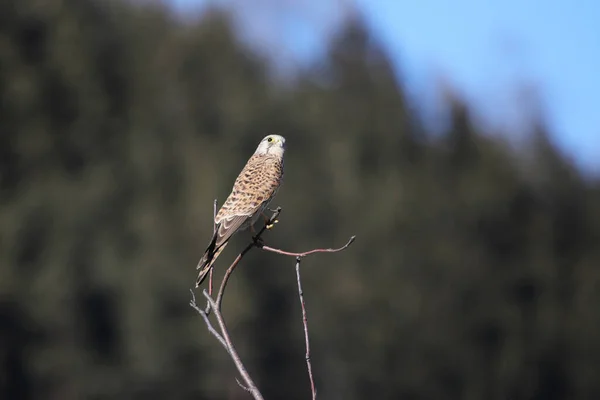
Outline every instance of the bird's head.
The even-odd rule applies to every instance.
[[[268,135],[263,138],[256,149],[255,154],[269,154],[276,155],[282,157],[284,153],[285,149],[285,143],[286,141],[284,137],[279,135]]]

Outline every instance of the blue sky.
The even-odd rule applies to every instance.
[[[515,125],[521,106],[517,101],[521,84],[533,84],[540,90],[545,108],[545,114],[555,134],[554,139],[581,168],[600,175],[600,0],[430,0],[410,1],[388,0],[356,0],[358,9],[387,48],[406,81],[411,93],[425,92],[437,78],[443,76],[471,101],[478,104],[483,115],[492,123],[499,126]],[[303,60],[316,57],[324,51],[322,36],[335,28],[349,8],[350,1],[338,0],[325,1],[291,0],[268,1],[263,0],[220,0],[212,3],[234,4],[248,35],[259,41],[266,41],[274,37],[289,44],[292,59]],[[184,10],[208,4],[208,0],[167,0]]]

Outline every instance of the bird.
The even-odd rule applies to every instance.
[[[219,210],[214,219],[215,227],[213,235],[204,253],[197,266],[199,272],[196,282],[196,288],[203,282],[218,257],[227,245],[230,239],[235,233],[250,228],[254,234],[253,226],[261,215],[267,221],[263,213],[276,194],[282,182],[284,171],[284,157],[286,139],[282,136],[273,134],[265,136],[258,145],[254,153],[249,159],[235,181],[231,192]]]

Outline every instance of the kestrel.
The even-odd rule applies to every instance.
[[[276,193],[282,181],[284,166],[283,158],[285,150],[285,138],[279,135],[269,135],[262,139],[253,155],[252,155],[235,181],[232,191],[218,212],[214,220],[216,228],[214,234],[197,267],[200,271],[196,283],[196,288],[200,285],[207,275],[215,261],[226,246],[230,238],[237,232],[249,228],[254,232],[253,225],[262,214]]]

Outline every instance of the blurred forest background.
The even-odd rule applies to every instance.
[[[284,207],[278,226],[264,236],[269,245],[294,251],[341,245],[355,233],[357,242],[343,254],[311,256],[302,265],[311,336],[313,366],[321,399],[600,399],[600,180],[582,174],[553,146],[542,112],[532,112],[530,138],[517,146],[505,139],[510,132],[491,132],[475,121],[471,107],[449,91],[445,96],[444,133],[432,133],[408,98],[382,47],[356,15],[332,37],[326,57],[287,81],[274,78],[271,62],[243,43],[227,13],[214,9],[196,18],[182,19],[165,5],[113,0],[7,0],[0,3],[0,399],[245,399],[250,396],[237,386],[232,362],[188,303],[196,275],[195,266],[210,237],[213,197],[223,201],[241,167],[264,135],[275,132],[287,137],[286,180],[273,205]],[[306,399],[309,393],[293,259],[254,250],[235,273],[224,299],[224,313],[240,354],[267,399]],[[242,233],[216,263],[218,276],[249,239]]]

